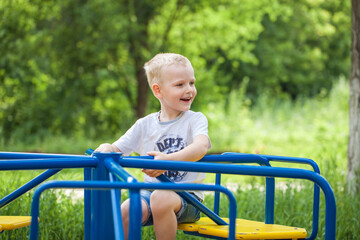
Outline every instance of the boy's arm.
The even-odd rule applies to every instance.
[[[180,151],[173,153],[169,154],[165,154],[160,152],[155,151],[151,152],[148,152],[148,155],[154,156],[155,161],[156,160],[163,160],[186,161],[190,161],[194,162],[199,160],[203,158],[205,154],[206,154],[209,147],[209,138],[205,135],[199,135],[194,138],[194,139],[193,143],[189,145]],[[143,169],[142,171],[151,177],[156,177],[160,175],[166,171],[166,170]]]

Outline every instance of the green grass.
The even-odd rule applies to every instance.
[[[311,158],[319,164],[322,174],[330,183],[335,193],[337,204],[337,239],[357,239],[360,234],[360,216],[357,212],[360,208],[360,196],[350,196],[344,191],[347,162],[348,114],[348,86],[346,81],[341,80],[327,96],[319,96],[313,99],[303,99],[292,102],[288,99],[272,99],[265,94],[253,104],[239,92],[233,92],[230,97],[229,105],[224,102],[212,104],[202,111],[209,117],[209,131],[213,146],[211,153],[230,151]],[[74,201],[68,196],[60,192],[48,191],[43,195],[41,202],[40,225],[40,233],[41,239],[83,239],[83,203],[79,201]],[[283,179],[279,179],[276,186],[283,186],[276,189],[275,216],[276,223],[301,227],[305,227],[310,234],[312,223],[312,184],[306,181]],[[260,177],[255,177],[224,175],[222,183],[239,186],[234,193],[238,203],[238,217],[248,219],[264,221],[264,179]],[[14,139],[5,145],[0,146],[0,151],[27,151],[82,154],[87,148],[94,148],[102,142],[111,142],[117,138],[89,140],[78,136],[73,138],[61,136],[50,136],[45,139],[34,139],[30,141],[18,141]],[[2,184],[0,191],[0,196],[4,196],[39,173],[39,171],[6,171],[0,173],[0,180]],[[0,210],[0,215],[29,215],[32,191]],[[69,179],[82,180],[82,170],[64,170],[51,179]],[[24,239],[28,233],[28,227],[0,234],[0,239]],[[317,239],[324,239],[324,226],[325,204],[321,194],[320,213],[320,227]],[[143,239],[155,239],[152,227],[145,227],[143,231]],[[221,198],[221,216],[227,216],[228,212],[226,196]],[[207,194],[205,201],[206,205],[212,208],[213,195]],[[176,239],[198,239],[200,238],[186,236],[180,231]],[[138,169],[129,171],[138,178],[142,180],[142,173]],[[213,182],[214,174],[207,174],[206,183]],[[277,166],[292,166],[287,164],[273,164]],[[310,169],[311,168],[300,165],[295,166]],[[300,192],[295,190],[301,188]]]
[[[82,239],[84,234],[83,217],[83,204],[82,200],[75,200],[71,196],[67,195],[60,191],[47,190],[42,194],[40,202],[40,239]],[[2,172],[0,176],[0,181],[3,183],[0,189],[0,194],[2,197],[8,194],[13,190],[40,173],[42,171],[29,171],[24,174],[24,172],[18,171],[14,171],[10,172]],[[30,209],[32,197],[34,191],[33,189],[0,210],[1,215],[18,216],[27,216],[31,214],[31,209]],[[11,240],[16,239],[26,239],[29,234],[29,227],[9,231],[5,231],[0,234],[0,239],[7,239]],[[63,176],[59,175],[52,177],[52,179],[61,179],[66,175],[69,177],[79,178],[78,173],[71,170],[65,171]]]

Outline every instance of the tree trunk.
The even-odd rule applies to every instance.
[[[149,88],[146,76],[141,64],[141,68],[138,68],[137,71],[137,80],[138,84],[137,95],[137,101],[136,112],[137,118],[140,118],[144,116],[145,114],[146,106],[147,102],[148,90]]]
[[[351,67],[350,86],[349,116],[350,119],[349,124],[349,132],[348,155],[348,172],[346,181],[347,185],[347,189],[350,193],[354,194],[360,190],[360,54],[360,2],[357,0],[352,0],[352,40],[351,59],[352,63]]]

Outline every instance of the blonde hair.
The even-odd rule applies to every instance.
[[[185,66],[188,64],[191,66],[191,62],[185,57],[179,54],[171,53],[160,53],[153,57],[152,59],[145,63],[144,67],[148,82],[150,87],[155,83],[159,83],[160,81],[162,72],[164,68],[173,65],[177,65],[177,64]]]

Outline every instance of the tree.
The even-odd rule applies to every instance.
[[[352,0],[352,29],[351,66],[350,88],[350,92],[349,111],[350,116],[348,152],[348,172],[346,181],[347,183],[347,188],[350,193],[354,194],[355,192],[359,192],[360,188],[360,119],[360,3],[356,0]]]
[[[253,100],[266,91],[274,95],[313,96],[324,89],[329,91],[332,82],[342,76],[348,76],[350,39],[348,32],[350,1],[326,0],[316,1],[300,0],[290,4],[285,0],[221,0],[217,1],[207,0],[144,0],[140,1],[122,0],[117,1],[95,0],[47,0],[0,0],[0,141],[7,142],[12,139],[45,136],[52,134],[84,135],[97,138],[125,131],[139,117],[158,109],[158,101],[151,96],[143,69],[144,63],[159,52],[176,52],[187,56],[194,66],[199,94],[193,106],[196,111],[230,96],[230,92],[246,85],[246,95]]]

